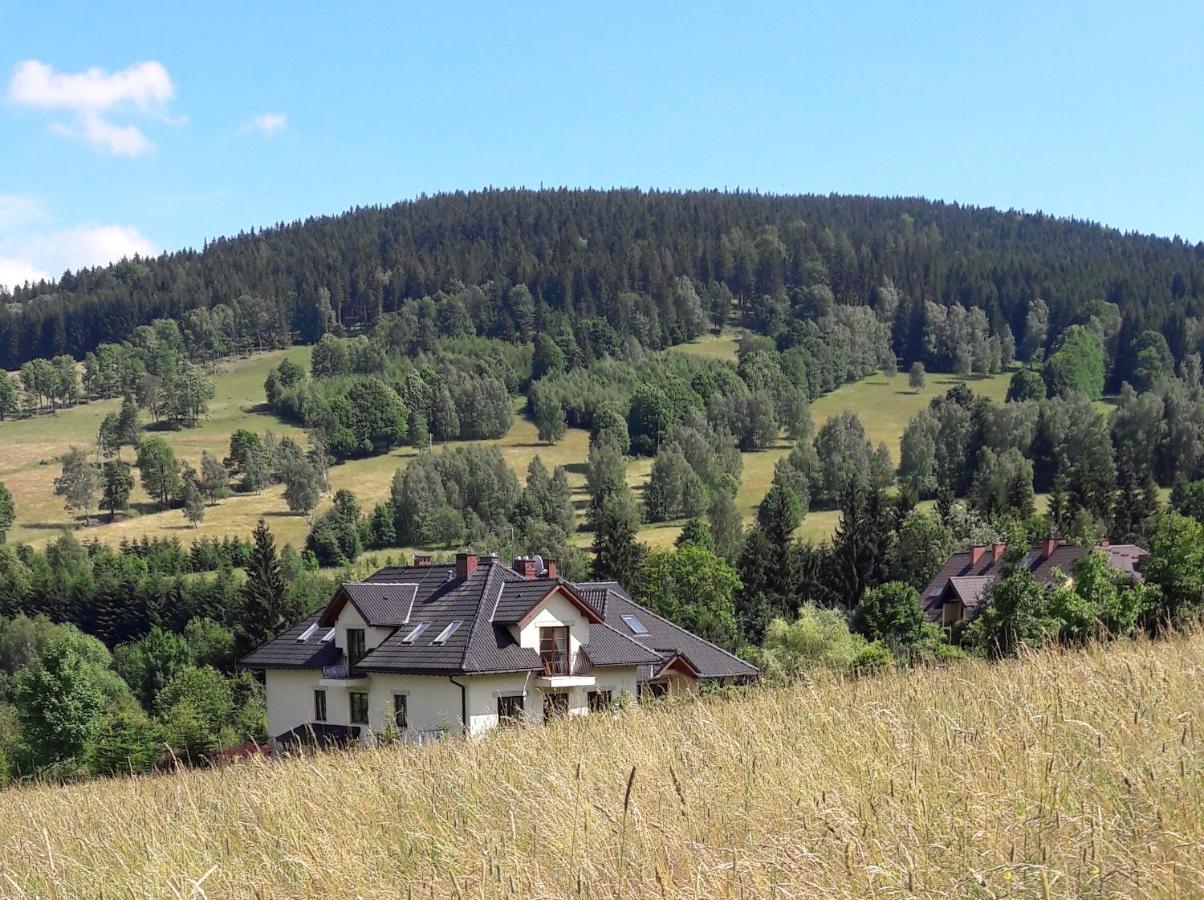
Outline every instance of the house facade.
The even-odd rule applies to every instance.
[[[929,619],[951,630],[972,616],[985,600],[988,588],[1002,572],[1007,545],[1002,542],[991,545],[978,545],[952,555],[929,583],[921,597],[923,608]],[[1130,578],[1140,579],[1140,566],[1149,551],[1132,544],[1112,544],[1104,539],[1094,546],[1073,545],[1060,538],[1047,538],[1029,549],[1020,564],[1028,569],[1039,584],[1054,585],[1061,576],[1072,577],[1075,565],[1086,555],[1097,550],[1106,553],[1110,565]]]
[[[454,565],[435,565],[420,556],[412,566],[384,568],[363,582],[342,584],[327,606],[256,649],[243,660],[245,666],[264,671],[269,732],[277,745],[312,739],[375,741],[383,737],[418,742],[454,734],[476,735],[499,725],[533,724],[564,715],[579,715],[608,709],[624,693],[635,699],[666,694],[692,694],[702,682],[741,683],[757,678],[756,668],[637,605],[621,586],[613,582],[572,583],[558,577],[554,563],[523,557],[506,566],[496,558],[460,553]]]

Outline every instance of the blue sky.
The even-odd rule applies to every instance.
[[[686,3],[250,4],[11,3],[0,2],[0,282],[143,252],[199,245],[207,238],[291,219],[444,190],[521,185],[749,188],[763,191],[911,195],[1088,218],[1129,230],[1204,240],[1204,4],[982,4],[753,4]]]

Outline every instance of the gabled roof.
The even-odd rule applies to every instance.
[[[952,554],[929,583],[921,597],[922,606],[931,618],[939,618],[942,605],[948,599],[960,599],[969,610],[984,602],[989,587],[1001,574],[1005,564],[1003,559],[996,561],[990,548],[984,548],[975,562],[971,549]],[[1138,567],[1149,551],[1132,544],[1105,544],[1090,547],[1060,543],[1046,553],[1040,545],[1029,549],[1020,564],[1028,569],[1037,582],[1044,585],[1054,585],[1058,572],[1071,577],[1078,562],[1090,553],[1098,550],[1107,554],[1111,566],[1133,579],[1141,579]]]
[[[616,582],[587,582],[577,586],[583,596],[598,597],[597,591],[605,592],[604,613],[606,623],[613,629],[657,653],[663,661],[677,654],[687,656],[702,678],[739,677],[757,677],[757,668],[734,655],[674,624],[638,604]],[[635,634],[624,620],[623,616],[634,616],[644,627],[648,634]]]
[[[606,623],[591,625],[589,643],[584,652],[594,667],[645,665],[659,663],[661,657],[659,653],[642,645],[633,638],[623,634]]]
[[[948,581],[951,592],[968,607],[976,606],[994,579],[989,576],[955,576]]]
[[[394,627],[408,623],[419,586],[417,582],[346,582],[341,585],[334,599],[321,614],[320,625],[327,627],[333,626],[345,603],[350,602],[367,624],[376,627]]]
[[[685,656],[702,678],[757,675],[756,668],[636,604],[616,582],[591,582],[578,585],[559,579],[528,579],[494,559],[485,559],[465,578],[456,577],[454,566],[413,566],[384,568],[363,582],[342,584],[327,607],[252,653],[243,663],[254,668],[316,668],[337,663],[342,653],[332,644],[318,645],[318,640],[334,623],[345,604],[351,603],[368,625],[393,629],[389,635],[356,665],[366,671],[440,675],[540,671],[543,667],[537,650],[518,645],[509,626],[521,625],[549,595],[558,590],[590,620],[590,637],[584,651],[594,666],[638,666],[647,677],[677,655]],[[623,617],[636,616],[646,627],[646,634],[635,635]],[[295,641],[311,624],[320,626],[305,645]]]

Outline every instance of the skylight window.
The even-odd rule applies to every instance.
[[[454,620],[447,625],[432,642],[434,644],[444,644],[450,636],[461,626],[462,620]]]
[[[419,638],[429,627],[429,623],[422,622],[417,624],[403,639],[402,643],[410,644]]]
[[[649,634],[648,630],[636,616],[632,615],[622,615],[622,619],[634,635],[645,635]]]
[[[315,622],[307,628],[297,637],[296,641],[302,643],[306,641],[316,632],[318,626]]]
[[[330,643],[334,638],[336,633],[336,629],[332,627],[321,639],[321,643]]]

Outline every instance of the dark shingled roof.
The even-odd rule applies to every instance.
[[[637,605],[614,581],[579,584],[543,578],[529,580],[494,559],[485,558],[465,579],[456,578],[454,565],[383,568],[363,582],[343,584],[325,611],[311,616],[249,655],[243,663],[254,668],[317,668],[339,662],[340,652],[334,645],[318,643],[326,628],[319,628],[304,644],[295,639],[324,616],[333,615],[345,596],[370,625],[395,629],[356,666],[368,671],[420,674],[477,674],[543,670],[537,651],[519,646],[506,626],[518,622],[559,585],[606,622],[591,624],[590,640],[584,651],[594,666],[639,666],[642,672],[655,671],[678,652],[700,671],[702,677],[756,676],[757,669]],[[635,613],[648,628],[649,635],[633,635],[621,616]],[[435,641],[452,622],[461,623],[441,644]],[[405,640],[420,623],[428,626],[413,642]]]
[[[599,624],[595,623],[590,626],[590,640],[585,652],[594,667],[644,665],[658,662],[661,658],[659,653],[644,646],[634,639],[622,633],[605,623]]]
[[[495,608],[492,612],[492,621],[502,624],[511,624],[519,622],[539,601],[557,587],[557,582],[546,579],[525,579],[521,578],[517,581],[506,581],[502,584],[495,602]]]
[[[602,611],[607,624],[620,634],[630,635],[631,639],[656,652],[664,662],[676,654],[684,655],[704,678],[735,677],[755,677],[758,673],[756,667],[640,606],[616,582],[590,582],[578,585],[579,593],[597,599],[599,589],[605,593]],[[623,615],[634,615],[647,631],[646,635],[633,634],[630,628],[623,620]],[[599,601],[591,599],[591,605]],[[640,677],[649,677],[642,672]]]
[[[302,642],[297,639],[312,626],[317,626],[320,614],[316,613],[299,622],[273,639],[263,644],[243,659],[243,664],[252,668],[284,668],[315,669],[336,663],[342,652],[332,642],[327,643],[320,641],[329,630],[318,627],[306,641]]]
[[[341,589],[346,592],[350,601],[363,617],[368,625],[382,627],[399,626],[408,622],[419,587],[417,582],[350,582],[341,584]]]
[[[989,587],[1000,574],[1004,566],[1004,559],[996,561],[990,547],[984,549],[976,563],[971,550],[954,553],[931,580],[921,596],[921,603],[930,618],[939,619],[944,599],[951,594],[956,595],[970,611],[982,603]],[[1084,557],[1097,549],[1107,553],[1110,565],[1132,578],[1141,579],[1138,567],[1148,553],[1145,549],[1129,544],[1095,546],[1089,547],[1060,543],[1047,556],[1039,544],[1028,551],[1021,564],[1029,569],[1034,579],[1040,584],[1051,585],[1055,583],[1057,572],[1072,577],[1076,564]]]

